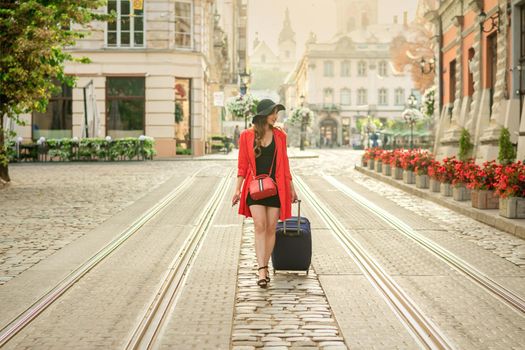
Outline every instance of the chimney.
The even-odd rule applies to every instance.
[[[408,26],[408,15],[407,11],[404,11],[403,14],[403,24],[404,26]]]
[[[393,22],[394,24],[398,24],[398,16],[393,16]]]

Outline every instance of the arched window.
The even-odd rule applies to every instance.
[[[387,62],[385,61],[380,61],[378,65],[378,72],[379,76],[384,77],[388,76],[387,75]]]
[[[388,105],[388,93],[386,88],[380,88],[378,92],[378,105],[383,105],[381,106]]]
[[[328,77],[332,77],[334,74],[334,69],[333,62],[331,61],[325,61],[324,64],[324,76]]]
[[[367,75],[367,63],[364,61],[359,61],[358,66],[358,76],[363,77]]]
[[[342,77],[346,77],[350,76],[350,62],[348,61],[344,61],[342,62],[341,63],[341,73],[340,73]]]
[[[364,105],[368,104],[367,91],[366,89],[362,88],[361,88],[357,90],[357,104],[360,105]]]
[[[403,88],[396,88],[395,91],[395,105],[404,105],[405,101],[405,92]]]
[[[323,101],[324,105],[332,105],[334,101],[333,100],[333,90],[330,88],[325,88],[323,91]]]
[[[345,88],[341,90],[340,97],[340,104],[343,105],[350,105],[351,103],[351,90],[346,88]]]

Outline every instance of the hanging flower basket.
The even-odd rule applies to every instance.
[[[246,118],[251,115],[255,115],[258,102],[259,101],[250,94],[246,94],[244,95],[239,95],[228,100],[227,104],[227,108],[229,112],[237,118]]]

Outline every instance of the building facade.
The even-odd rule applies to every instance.
[[[393,118],[400,119],[408,97],[411,93],[420,94],[413,89],[413,83],[408,73],[395,71],[391,62],[390,47],[392,40],[397,36],[407,34],[407,23],[377,24],[377,1],[338,1],[338,14],[348,14],[348,16],[337,15],[338,23],[337,27],[340,32],[329,42],[318,42],[312,33],[306,46],[306,50],[295,70],[289,75],[282,89],[287,106],[299,106],[299,96],[303,96],[307,105],[316,112],[310,144],[321,146],[349,146],[361,144],[361,135],[357,129],[358,120],[371,116],[385,121]]]
[[[137,137],[141,135],[154,137],[158,157],[176,156],[177,148],[190,150],[193,155],[204,155],[212,129],[217,128],[217,114],[213,109],[213,92],[221,89],[224,81],[232,70],[229,64],[227,35],[220,27],[218,10],[213,0],[166,0],[150,1],[108,0],[108,7],[99,11],[115,11],[117,15],[116,21],[109,23],[92,22],[86,37],[67,50],[77,57],[88,57],[92,62],[88,64],[68,63],[65,68],[66,74],[78,77],[75,88],[64,88],[60,96],[53,97],[46,113],[21,116],[27,121],[27,126],[18,127],[17,133],[27,139],[71,137]]]
[[[456,1],[450,0],[441,2],[437,10],[428,12],[425,16],[434,22],[436,43],[437,73],[440,98],[440,113],[436,129],[435,152],[438,157],[454,155],[458,153],[460,133],[464,127],[469,133],[474,144],[473,156],[479,162],[498,158],[498,142],[502,128],[509,128],[511,140],[517,147],[519,160],[523,160],[525,156],[525,111],[524,107],[525,83],[525,1],[487,0],[466,0]]]

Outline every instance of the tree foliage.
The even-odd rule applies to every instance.
[[[503,128],[500,135],[499,142],[499,149],[498,160],[501,164],[505,165],[514,162],[516,155],[516,151],[511,141],[510,134],[509,130],[507,128]]]
[[[463,128],[460,135],[459,144],[458,158],[462,161],[466,161],[469,158],[474,147],[473,143],[471,142],[471,138],[470,134],[467,129]]]
[[[0,98],[0,178],[9,182],[5,144],[6,133],[3,123],[4,115],[20,124],[19,114],[34,111],[44,111],[52,94],[57,92],[56,80],[72,86],[75,81],[64,74],[64,65],[66,61],[88,62],[88,58],[75,58],[63,49],[68,46],[73,46],[77,40],[85,36],[86,30],[74,30],[71,26],[84,25],[97,20],[108,20],[112,16],[102,13],[96,13],[97,9],[105,5],[105,0],[13,0],[1,2],[0,11]]]

